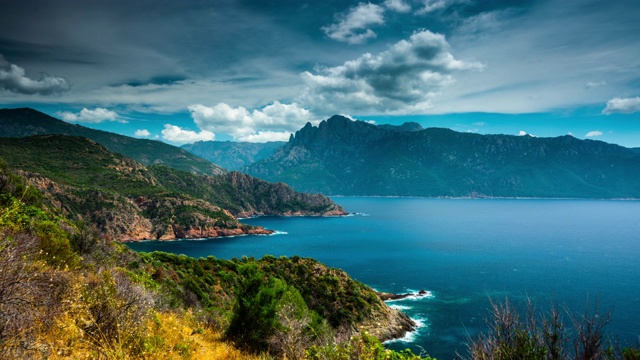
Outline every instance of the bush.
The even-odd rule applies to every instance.
[[[66,273],[48,267],[44,262],[34,260],[38,254],[38,240],[35,236],[23,233],[9,234],[0,230],[0,353],[10,358],[26,358],[35,357],[34,351],[39,351],[36,334],[43,328],[50,328],[55,321],[56,316],[64,310],[63,298],[70,286],[70,280]]]
[[[491,312],[489,317],[486,321],[489,329],[487,333],[480,334],[475,341],[470,342],[468,358],[476,360],[547,359],[554,360],[567,359],[586,360],[609,359],[633,359],[634,354],[633,349],[626,349],[622,351],[614,351],[612,346],[606,346],[605,328],[611,317],[610,311],[599,315],[597,302],[592,312],[588,304],[583,314],[574,314],[566,310],[564,312],[570,321],[565,321],[557,305],[552,304],[546,313],[538,313],[531,302],[527,303],[527,313],[523,315],[506,300],[502,304],[491,300]]]
[[[144,350],[144,332],[143,325],[146,321],[149,309],[153,306],[153,299],[142,287],[134,283],[121,271],[104,270],[97,276],[90,276],[82,294],[83,301],[86,307],[86,314],[88,318],[83,320],[82,328],[94,346],[102,353],[110,357],[120,357],[124,354],[140,355]]]

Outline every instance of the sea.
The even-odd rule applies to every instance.
[[[485,330],[491,301],[503,301],[508,298],[511,304],[524,308],[528,298],[541,311],[548,311],[550,303],[558,304],[565,315],[588,312],[613,313],[605,332],[622,346],[639,344],[640,328],[640,201],[608,200],[385,198],[379,197],[334,197],[351,215],[339,217],[261,217],[246,219],[242,222],[275,230],[276,234],[197,240],[185,240],[166,242],[153,241],[129,244],[134,250],[171,252],[196,257],[214,256],[221,259],[240,258],[244,256],[259,258],[265,255],[312,257],[332,267],[343,269],[354,278],[380,291],[398,293],[415,293],[425,289],[427,296],[414,296],[387,304],[406,313],[418,323],[417,330],[400,339],[385,343],[387,347],[398,350],[410,348],[414,353],[452,360],[456,354],[468,355],[468,342]]]

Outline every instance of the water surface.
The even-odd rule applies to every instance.
[[[166,242],[150,242],[130,244],[137,251],[159,250],[201,257],[212,255],[224,259],[252,256],[258,258],[266,254],[311,257],[346,271],[353,277],[379,290],[399,293],[424,289],[432,292],[432,297],[394,302],[390,304],[402,309],[422,325],[418,331],[402,341],[390,342],[389,347],[400,349],[408,347],[419,353],[423,350],[440,359],[451,359],[456,351],[464,353],[466,340],[482,329],[489,297],[501,299],[508,295],[516,304],[528,296],[544,308],[550,298],[566,305],[574,311],[584,310],[586,305],[598,303],[602,311],[613,308],[613,319],[607,330],[624,343],[637,344],[640,326],[640,201],[570,200],[429,199],[419,198],[361,198],[339,197],[334,200],[358,215],[334,218],[289,218],[267,217],[243,220],[250,224],[277,230],[282,234],[267,236],[248,236],[220,239]]]

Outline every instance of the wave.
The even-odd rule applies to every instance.
[[[435,296],[432,291],[425,291],[422,294],[419,292],[423,290],[417,290],[407,289],[406,293],[410,294],[409,296],[399,299],[386,300],[385,303],[388,303],[404,301],[417,301],[427,299],[433,299]]]
[[[396,343],[397,342],[412,343],[415,341],[416,337],[421,330],[427,327],[428,320],[424,318],[420,317],[410,318],[415,322],[416,326],[415,325],[415,330],[408,332],[401,338],[394,339],[385,341],[384,344]]]
[[[371,215],[367,213],[357,212],[353,212],[355,213],[350,213],[344,216],[349,217],[359,216],[366,217],[370,216]]]
[[[412,307],[410,306],[404,305],[392,304],[388,307],[398,310],[403,311],[412,309]]]

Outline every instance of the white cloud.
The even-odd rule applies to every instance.
[[[585,88],[589,89],[593,89],[601,87],[606,85],[606,83],[605,81],[601,81],[595,82],[590,81],[585,84]]]
[[[197,132],[190,130],[184,130],[177,126],[169,124],[165,124],[163,130],[161,131],[163,139],[171,142],[180,144],[191,143],[198,141],[205,141],[214,140],[215,134],[212,132],[204,130]]]
[[[51,76],[45,73],[41,73],[39,80],[33,80],[26,76],[25,69],[17,65],[8,63],[0,53],[0,89],[4,89],[16,93],[30,95],[37,94],[46,95],[57,94],[68,91],[71,87],[67,80],[61,77]]]
[[[533,134],[528,133],[522,130],[520,130],[517,136],[527,136],[537,138],[537,136]]]
[[[387,9],[398,12],[403,13],[409,12],[412,8],[402,0],[385,0],[384,5]]]
[[[135,131],[134,135],[138,137],[145,137],[145,138],[150,136],[151,135],[149,131],[145,129],[139,129]]]
[[[190,105],[188,108],[195,123],[200,129],[230,134],[235,139],[255,139],[281,136],[282,139],[284,133],[288,134],[299,129],[307,122],[312,120],[311,112],[295,104],[283,104],[277,101],[260,109],[256,109],[250,112],[244,107],[232,107],[225,103],[220,103],[212,107],[199,104]]]
[[[602,112],[605,114],[619,113],[623,113],[628,114],[640,111],[640,97],[636,97],[634,98],[615,98],[607,102],[607,106]]]
[[[258,131],[257,133],[241,137],[236,140],[242,141],[258,143],[262,143],[270,141],[288,141],[291,134],[291,132],[286,132],[264,131]]]
[[[422,14],[431,12],[445,8],[447,6],[447,2],[443,0],[424,0],[423,3],[423,7],[417,11],[418,14]]]
[[[115,112],[104,108],[96,108],[92,110],[90,109],[84,108],[78,113],[74,113],[66,111],[64,112],[58,112],[57,115],[67,122],[97,123],[100,123],[106,121],[117,121],[123,123],[127,123],[127,121],[122,119],[118,119],[119,115]]]
[[[372,25],[379,25],[384,24],[384,8],[378,5],[367,3],[359,3],[356,7],[352,8],[345,14],[338,16],[339,21],[335,23],[322,28],[326,35],[335,40],[352,44],[359,44],[363,43],[369,39],[374,38],[378,35],[368,27]]]
[[[355,60],[348,61],[339,66],[319,69],[317,74],[306,72],[300,74],[308,87],[300,98],[300,102],[317,113],[338,113],[346,111],[353,113],[418,113],[432,107],[431,100],[444,87],[454,82],[453,73],[465,70],[475,70],[482,69],[483,65],[475,62],[466,62],[455,59],[449,51],[449,45],[443,35],[433,33],[427,30],[414,33],[408,40],[403,40],[391,46],[387,51],[374,55],[367,53]]]
[[[596,137],[601,136],[604,134],[600,131],[594,130],[596,131],[590,131],[584,136],[587,137]]]

